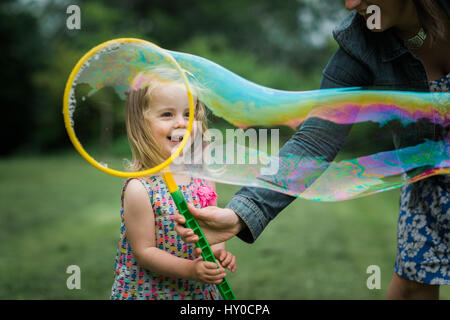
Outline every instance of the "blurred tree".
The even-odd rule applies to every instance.
[[[2,108],[2,122],[0,126],[1,136],[3,140],[0,155],[5,155],[17,150],[29,139],[36,128],[32,114],[33,106],[36,101],[36,90],[32,84],[32,74],[42,66],[43,58],[43,53],[41,49],[41,39],[38,29],[38,21],[29,13],[17,11],[11,6],[13,0],[5,0],[0,5],[0,39],[2,46],[2,53],[0,57],[0,67],[2,74],[0,81],[0,93]]]
[[[130,35],[140,38],[144,37],[137,28],[125,25],[122,12],[118,9],[106,6],[100,2],[91,2],[81,5],[81,30],[68,30],[65,25],[65,20],[56,18],[63,14],[68,4],[59,2],[49,2],[42,12],[43,17],[55,21],[53,25],[45,30],[45,35],[47,58],[47,67],[35,73],[33,78],[34,84],[39,90],[40,101],[46,101],[45,105],[40,105],[35,120],[39,128],[33,141],[33,146],[39,146],[40,152],[70,145],[63,125],[62,114],[62,98],[67,79],[73,67],[86,51],[102,42],[115,38]],[[108,123],[108,127],[113,128],[111,114],[105,111],[105,108],[100,108],[99,111],[101,123]],[[100,131],[100,139],[107,145],[111,145],[113,137],[112,131]],[[87,123],[82,125],[90,128],[91,132],[98,132],[98,128],[93,128],[100,123],[96,122],[97,116],[90,119],[86,119]],[[99,135],[91,134],[96,137]]]
[[[2,136],[12,136],[1,151],[3,155],[19,150],[44,151],[70,146],[64,130],[61,110],[64,87],[70,72],[76,62],[87,50],[104,41],[120,37],[136,37],[152,41],[167,49],[190,52],[208,58],[253,81],[271,87],[289,90],[303,90],[317,88],[322,69],[335,49],[335,43],[326,40],[332,36],[323,27],[338,19],[337,13],[342,9],[342,3],[334,1],[292,0],[283,1],[267,0],[256,1],[244,0],[185,0],[181,1],[153,0],[122,1],[118,0],[78,0],[15,1],[7,0],[0,4],[0,31],[4,53],[0,59],[4,74],[2,78],[2,100],[6,110]],[[77,4],[81,9],[81,30],[68,30],[66,26],[66,7],[71,4]]]
[[[282,63],[306,72],[316,70],[324,65],[328,59],[330,54],[326,39],[332,34],[324,34],[330,30],[324,30],[324,26],[337,23],[343,13],[343,1],[289,0],[285,1],[267,0],[256,1],[246,0],[228,0],[224,1],[194,0],[175,1],[157,0],[150,1],[142,0],[129,1],[111,0],[100,0],[105,4],[119,8],[125,12],[133,12],[136,17],[136,21],[148,37],[152,38],[163,47],[174,50],[180,47],[186,40],[199,36],[225,36],[231,48],[243,51],[247,51],[271,63]]]

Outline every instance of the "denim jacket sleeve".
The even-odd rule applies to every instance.
[[[250,187],[242,187],[233,197],[227,206],[235,212],[244,222],[248,226],[237,235],[242,240],[250,243],[254,242],[271,220],[275,217],[296,198],[292,196],[262,188]],[[288,153],[300,156],[317,156],[322,157],[331,162],[339,151],[350,129],[349,125],[340,125],[318,118],[308,118],[296,132],[279,151],[280,157]],[[323,78],[320,87],[321,89],[365,85],[367,80],[361,77],[367,76],[367,70],[340,48],[329,62],[323,73]]]

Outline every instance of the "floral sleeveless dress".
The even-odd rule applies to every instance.
[[[179,300],[183,299],[190,300],[220,300],[220,294],[216,286],[190,280],[167,277],[150,271],[138,265],[134,257],[127,237],[124,216],[123,202],[125,189],[131,178],[125,182],[122,192],[121,201],[121,234],[115,261],[115,276],[111,296],[111,300]],[[155,232],[157,247],[177,257],[192,260],[196,258],[193,254],[194,245],[184,243],[174,229],[174,214],[177,209],[161,176],[153,176],[147,179],[138,178],[146,189],[154,212],[155,220],[155,228],[148,232]],[[186,201],[192,203],[195,207],[200,207],[198,196],[196,190],[200,187],[206,185],[205,179],[192,179],[188,185],[178,185],[185,196]]]
[[[397,235],[398,239],[398,247],[395,268],[396,273],[404,278],[420,283],[440,285],[450,284],[450,174],[434,176],[403,187],[401,191],[400,210]],[[430,91],[450,91],[450,74],[442,78],[430,82]],[[444,130],[443,134],[448,134]]]

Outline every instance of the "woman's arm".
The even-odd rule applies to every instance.
[[[249,187],[242,187],[233,197],[226,208],[211,207],[200,209],[189,207],[190,211],[196,219],[210,243],[216,243],[228,240],[236,235],[245,241],[250,243],[254,242],[268,224],[274,218],[296,198],[288,195],[263,188]],[[351,125],[341,125],[318,118],[312,118],[307,119],[285,145],[279,150],[279,157],[289,154],[293,154],[299,157],[321,157],[329,162],[333,161],[343,144],[351,128]],[[372,76],[364,63],[351,56],[340,48],[330,60],[323,73],[320,89],[345,87],[366,86],[371,85]],[[177,223],[176,229],[185,242],[195,242],[199,239],[191,230],[183,226],[185,219],[180,215],[176,215],[175,219]]]
[[[267,225],[273,219],[296,198],[264,188],[242,187],[235,195],[226,207],[234,211],[246,226],[237,235],[243,240],[250,243],[254,242]],[[332,162],[340,150],[350,131],[352,125],[341,125],[318,118],[311,117],[306,119],[297,131],[279,151],[279,157],[289,154],[294,154],[299,157],[317,157],[324,158],[327,162]],[[371,84],[372,75],[364,63],[351,56],[340,48],[330,60],[323,72],[320,89],[347,87],[367,86]],[[320,172],[314,175],[319,176]]]
[[[223,268],[217,269],[217,266],[213,263],[195,260],[195,261],[177,257],[156,247],[154,214],[149,200],[147,192],[142,184],[137,180],[133,180],[129,182],[125,191],[124,202],[124,217],[127,235],[135,258],[138,263],[146,269],[156,273],[171,277],[180,278],[213,283],[220,283],[221,279],[226,276]],[[201,262],[201,266],[196,265]]]

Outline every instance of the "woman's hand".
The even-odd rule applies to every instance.
[[[235,272],[236,268],[236,259],[234,255],[230,252],[226,251],[227,250],[220,248],[222,249],[218,249],[214,250],[213,248],[213,253],[215,257],[223,268],[226,268],[233,272]]]
[[[232,209],[224,208],[220,208],[215,206],[211,206],[199,209],[188,203],[188,208],[198,223],[203,232],[206,237],[209,244],[212,245],[226,241],[233,237],[243,229],[245,225]],[[183,240],[188,243],[194,243],[199,240],[198,236],[194,234],[193,230],[185,227],[185,219],[181,214],[177,213],[175,215],[175,223],[176,221],[175,229]]]
[[[192,276],[191,277],[193,280],[209,284],[217,284],[221,283],[226,276],[225,269],[222,267],[218,268],[217,264],[213,263],[214,262],[203,261],[201,256],[195,260],[194,259],[191,272]]]

